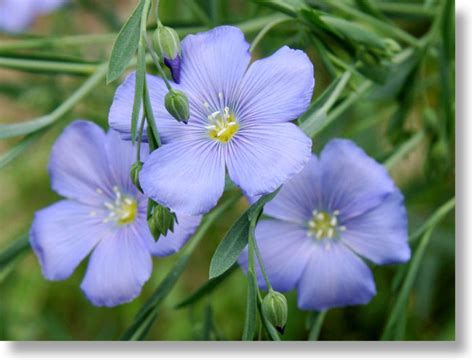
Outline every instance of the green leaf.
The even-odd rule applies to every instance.
[[[29,239],[29,234],[25,233],[17,239],[7,248],[0,253],[0,270],[1,270],[23,253],[30,248]]]
[[[195,303],[204,297],[204,296],[209,295],[235,271],[239,267],[235,265],[219,276],[208,281],[199,288],[193,293],[175,306],[175,309],[179,309],[184,307]]]
[[[385,51],[386,45],[382,38],[378,36],[373,32],[358,24],[353,22],[347,21],[343,19],[324,15],[319,18],[330,27],[332,28],[335,33],[351,41],[356,45],[362,44],[370,48]]]
[[[144,5],[144,0],[140,0],[140,1],[132,14],[121,29],[115,41],[112,51],[109,63],[107,77],[107,83],[110,83],[122,75],[130,61],[134,55],[138,46],[140,35],[141,16]]]
[[[298,122],[301,128],[308,136],[312,137],[317,133],[325,126],[328,112],[339,97],[347,84],[351,76],[350,72],[346,72],[341,77],[337,78],[333,81],[310,107],[300,118]]]
[[[256,328],[257,316],[257,298],[258,286],[256,282],[256,278],[254,273],[249,270],[247,274],[248,282],[247,298],[246,313],[244,329],[242,337],[242,340],[247,341],[253,340]]]
[[[135,87],[134,100],[132,110],[131,129],[131,133],[132,143],[135,144],[137,133],[136,135],[139,114],[142,107],[142,100],[144,91],[146,71],[145,53],[145,49],[142,43],[141,43],[138,49],[138,54],[136,75],[135,80]]]
[[[279,190],[278,188],[277,190],[271,193],[264,195],[256,202],[246,210],[232,226],[218,246],[211,260],[209,275],[210,279],[218,277],[230,268],[237,260],[242,251],[247,244],[251,220],[260,215],[263,208],[266,203],[273,199]]]

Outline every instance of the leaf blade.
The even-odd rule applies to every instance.
[[[115,80],[122,75],[137,49],[140,35],[141,14],[144,6],[144,0],[140,0],[140,1],[130,17],[121,29],[114,43],[108,67],[107,78],[107,84]]]

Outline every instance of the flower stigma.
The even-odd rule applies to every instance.
[[[208,117],[209,125],[205,126],[208,131],[208,135],[213,139],[225,143],[232,139],[232,138],[239,129],[240,126],[236,120],[234,115],[230,112],[229,107],[225,106],[222,110],[211,113]]]
[[[136,218],[138,209],[137,205],[137,201],[132,197],[125,195],[121,192],[117,186],[113,186],[113,191],[115,195],[115,198],[113,202],[109,201],[105,201],[104,205],[108,211],[108,215],[104,218],[103,222],[107,223],[111,221],[115,221],[119,225],[124,225],[132,223]]]
[[[312,213],[312,219],[308,223],[308,230],[307,235],[315,238],[316,240],[331,239],[335,238],[338,234],[338,233],[346,230],[346,227],[338,225],[338,216],[340,212],[337,210],[330,214],[328,212],[315,210]]]

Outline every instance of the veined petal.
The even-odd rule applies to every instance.
[[[284,184],[273,200],[266,204],[264,210],[265,214],[273,217],[279,219],[299,224],[303,224],[312,217],[312,212],[319,206],[320,192],[320,176],[319,161],[316,156],[312,155],[309,161],[301,172],[294,176]]]
[[[321,177],[322,201],[326,211],[340,211],[340,222],[344,223],[347,219],[357,216],[377,206],[390,194],[396,190],[395,184],[384,167],[371,158],[359,147],[350,140],[336,139],[330,141],[324,148],[320,155]]]
[[[262,220],[258,222],[256,229],[256,240],[264,265],[265,269],[273,288],[278,291],[285,292],[294,289],[306,265],[310,255],[310,251],[312,247],[311,241],[307,238],[305,229],[294,224],[273,220]],[[255,266],[258,284],[262,289],[266,289],[266,284],[256,258]],[[239,259],[239,263],[247,272],[248,266],[248,248],[245,248]]]
[[[322,311],[330,308],[343,306],[365,304],[369,302],[376,293],[375,285],[371,271],[361,259],[342,244],[337,242],[332,242],[327,246],[323,243],[319,244],[315,244],[309,260],[298,284],[298,306],[304,310],[313,310]]]
[[[309,160],[311,153],[311,140],[297,127],[293,124],[287,123],[275,123],[277,124],[254,125],[241,128],[232,140],[227,144],[228,150],[226,162],[230,178],[244,191],[246,195],[251,196],[267,193],[275,190],[286,181],[301,171]]]
[[[219,26],[209,31],[187,36],[182,42],[181,84],[189,97],[191,102],[203,110],[202,104],[208,103],[212,111],[221,110],[225,105],[232,106],[235,102],[235,97],[238,85],[241,80],[250,61],[249,45],[240,29],[230,26]],[[209,113],[203,112],[205,117]]]
[[[150,253],[146,244],[137,231],[135,226],[123,226],[119,230],[103,239],[94,250],[90,258],[86,274],[81,285],[81,288],[89,300],[96,306],[114,306],[131,301],[138,296],[144,283],[149,279],[152,269],[152,262]]]
[[[49,171],[51,179],[51,185],[54,190],[61,195],[81,202],[90,205],[102,205],[104,201],[103,194],[112,196],[112,193],[106,193],[111,191],[112,187],[110,176],[108,169],[106,149],[105,150],[106,136],[103,130],[98,126],[93,123],[85,121],[75,121],[65,129],[58,138],[53,146],[49,164]]]
[[[202,216],[192,216],[181,214],[183,215],[177,215],[178,223],[175,224],[174,228],[174,232],[170,232],[165,236],[159,238],[157,242],[153,241],[151,248],[152,255],[163,257],[175,253],[184,246],[191,236],[193,235],[200,223]]]
[[[243,124],[251,122],[260,124],[264,122],[274,123],[294,120],[302,114],[308,107],[312,97],[314,85],[313,65],[305,53],[299,50],[294,50],[284,46],[271,56],[254,62],[247,71],[239,89],[238,103],[235,111]]]
[[[140,182],[145,194],[154,200],[179,214],[197,215],[205,213],[214,207],[224,190],[225,170],[225,159],[223,149],[217,142],[203,139],[188,141],[176,141],[162,146],[152,153],[146,161],[140,174]]]
[[[342,241],[358,254],[372,261],[377,264],[385,264],[405,262],[410,258],[411,251],[408,243],[407,224],[407,217],[402,195],[398,190],[385,199],[380,206],[378,206],[363,214],[348,220],[345,224],[347,230],[342,233]]]
[[[167,87],[162,79],[151,75],[146,75],[147,89],[149,93],[150,101],[160,137],[161,141],[165,143],[186,135],[186,125],[175,120],[168,112],[164,106],[164,98],[168,91]],[[109,126],[122,134],[122,139],[131,140],[131,127],[132,111],[134,99],[136,72],[129,74],[122,84],[117,88],[109,113]],[[138,118],[141,122],[143,108],[141,109]],[[179,85],[173,84],[174,89],[181,89]],[[144,132],[144,137],[146,141],[146,132]],[[147,129],[146,123],[144,129]]]
[[[40,263],[44,276],[50,280],[62,280],[68,278],[79,264],[90,252],[97,243],[108,234],[108,228],[102,222],[102,217],[95,213],[97,209],[69,200],[63,200],[39,211],[35,215],[30,232],[30,243]]]
[[[120,137],[119,133],[111,129],[107,134],[106,139],[106,145],[107,159],[110,176],[110,180],[114,185],[119,187],[122,191],[126,191],[130,195],[138,198],[139,194],[131,180],[130,173],[130,169],[132,165],[136,160],[136,146],[132,145],[131,141],[124,140]],[[141,161],[146,161],[148,154],[148,144],[141,144],[141,153],[140,155]]]

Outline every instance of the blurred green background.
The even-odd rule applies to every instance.
[[[333,137],[350,137],[376,159],[383,161],[420,130],[423,135],[413,148],[391,168],[391,173],[405,195],[411,234],[441,205],[454,196],[454,118],[453,61],[454,11],[446,12],[449,6],[435,1],[306,1],[307,5],[335,16],[365,25],[376,33],[372,23],[359,16],[357,12],[405,31],[416,39],[422,39],[437,20],[441,23],[440,32],[435,34],[429,48],[405,78],[397,66],[369,92],[342,111],[313,140],[316,153]],[[17,340],[116,340],[131,323],[136,313],[176,261],[179,254],[156,260],[152,277],[136,301],[114,308],[95,308],[85,298],[79,288],[85,268],[85,263],[65,282],[48,282],[42,277],[38,263],[31,250],[27,249],[13,261],[0,268],[0,339]],[[209,338],[235,340],[241,337],[245,309],[247,282],[239,268],[217,290],[191,307],[177,310],[173,307],[207,280],[210,258],[229,226],[248,205],[242,200],[213,225],[194,253],[182,277],[164,303],[147,340],[199,340],[205,338],[204,326],[210,313],[214,327]],[[35,211],[59,199],[50,189],[47,166],[51,146],[62,129],[71,121],[79,118],[92,120],[106,127],[108,110],[118,81],[106,87],[104,82],[12,162],[0,169],[0,254],[28,230]],[[436,228],[421,262],[403,317],[404,340],[453,340],[455,336],[455,248],[454,215],[452,211]],[[1,44],[30,38],[84,34],[104,34],[117,32],[137,3],[133,0],[110,1],[80,0],[37,20],[27,34],[0,37],[0,58],[24,58],[56,56],[94,64],[108,59],[114,36],[95,44],[91,42],[81,46],[45,47],[38,49],[3,50]],[[345,70],[339,59],[354,70],[350,83],[336,106],[358,91],[358,87],[385,61],[391,62],[392,58],[377,59],[368,73],[357,69],[360,54],[347,49],[335,39],[322,34],[316,42],[298,13],[295,18],[273,28],[262,40],[253,53],[254,58],[266,57],[283,45],[304,49],[315,64],[316,84],[315,99]],[[48,113],[60,104],[85,80],[85,76],[36,71],[20,71],[0,66],[0,123],[20,122]],[[250,42],[267,22],[258,20],[282,12],[292,16],[285,8],[300,2],[225,0],[207,1],[161,0],[162,22],[184,32],[220,24],[247,24],[246,35]],[[376,340],[380,337],[399,290],[397,277],[408,265],[373,267],[378,293],[368,305],[329,310],[321,331],[320,340]],[[308,313],[297,310],[295,293],[289,293],[289,320],[283,340],[303,340],[308,338]],[[403,83],[385,99],[378,96],[386,84],[392,84],[395,78]],[[0,153],[4,154],[20,139],[0,140]],[[336,4],[347,6],[356,12],[348,14]],[[400,48],[405,49],[411,45],[399,40]]]

